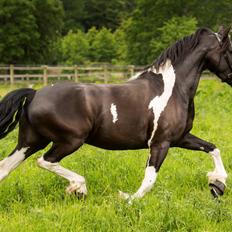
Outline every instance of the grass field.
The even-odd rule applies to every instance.
[[[213,200],[209,191],[206,174],[214,168],[212,159],[208,154],[180,149],[171,149],[160,171],[155,187],[142,200],[136,200],[131,206],[117,197],[118,189],[133,193],[139,187],[144,176],[144,169],[148,153],[148,150],[126,151],[108,151],[85,145],[77,152],[62,161],[62,165],[77,172],[87,178],[88,196],[86,200],[79,200],[72,196],[67,196],[64,191],[68,183],[63,179],[36,166],[36,159],[44,153],[40,152],[31,157],[0,184],[0,230],[5,232],[24,231],[108,231],[119,232],[130,231],[142,232],[155,231],[206,231],[210,232],[219,231],[232,231],[232,181],[229,175],[225,195],[219,200]],[[199,87],[195,101],[196,105],[196,116],[193,133],[202,138],[216,144],[221,151],[223,160],[228,173],[232,173],[232,88],[215,80],[202,80]],[[15,131],[6,138],[0,141],[0,160],[8,155],[15,145],[17,138],[17,131]],[[4,85],[0,90],[0,95],[2,96],[10,89]]]

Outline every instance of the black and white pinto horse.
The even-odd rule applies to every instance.
[[[38,91],[27,88],[15,90],[6,95],[0,103],[0,138],[5,137],[19,123],[18,143],[13,152],[0,162],[0,180],[2,180],[24,160],[39,150],[43,149],[52,141],[52,146],[38,161],[39,166],[67,179],[71,184],[66,188],[67,193],[87,194],[86,182],[84,177],[59,165],[61,159],[77,150],[85,143],[102,148],[113,150],[140,149],[149,148],[150,152],[145,171],[145,176],[139,189],[133,194],[120,192],[120,196],[131,201],[136,198],[141,198],[151,189],[156,180],[157,174],[165,158],[170,147],[179,147],[194,150],[199,150],[211,154],[216,168],[208,174],[211,191],[214,196],[223,195],[227,175],[221,158],[219,149],[213,144],[205,141],[191,134],[194,117],[194,98],[202,71],[208,69],[218,76],[222,81],[232,85],[232,49],[229,35],[229,30],[221,27],[217,34],[206,28],[200,28],[193,34],[178,41],[162,53],[158,59],[141,73],[124,84],[108,85],[80,84],[68,82],[45,87]]]

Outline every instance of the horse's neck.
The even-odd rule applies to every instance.
[[[186,98],[193,99],[196,93],[197,88],[199,83],[200,77],[203,71],[204,63],[204,55],[196,51],[197,55],[193,52],[192,54],[188,56],[180,63],[175,67],[174,67],[177,80],[176,81],[176,85],[177,83],[178,87],[185,96]]]

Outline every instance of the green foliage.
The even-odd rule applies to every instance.
[[[59,49],[61,56],[61,60],[66,63],[69,64],[83,64],[87,62],[88,53],[89,49],[89,44],[85,34],[81,31],[79,29],[76,33],[72,32],[70,32],[60,41],[59,41],[57,49]]]
[[[138,232],[169,231],[185,232],[189,231],[230,232],[232,216],[232,193],[231,189],[232,179],[228,178],[227,186],[224,196],[217,200],[213,200],[210,194],[207,181],[206,173],[214,168],[212,157],[202,152],[171,148],[167,157],[160,171],[154,187],[148,194],[141,199],[137,200],[131,206],[117,196],[118,189],[131,193],[135,192],[143,180],[145,164],[148,156],[148,150],[121,151],[108,151],[85,145],[72,155],[62,160],[61,165],[86,177],[88,192],[87,200],[79,200],[74,196],[65,195],[65,189],[68,184],[64,179],[45,170],[37,167],[36,162],[37,158],[43,155],[45,151],[41,151],[29,158],[14,171],[0,185],[0,231],[8,232],[15,231],[31,231],[35,232],[58,231],[93,232],[91,231],[111,232],[134,231]],[[196,99],[196,115],[193,133],[200,137],[216,144],[221,151],[226,170],[232,172],[231,146],[232,128],[232,112],[231,87],[216,80],[201,80]],[[0,141],[1,152],[0,161],[14,149],[17,139],[17,132],[16,130]],[[5,88],[0,87],[0,95],[5,94]]]
[[[123,29],[122,28],[118,28],[115,32],[114,34],[115,38],[116,48],[116,58],[112,61],[115,63],[117,63],[126,64],[128,53],[128,48],[126,42],[126,35]]]
[[[198,26],[202,26],[211,28],[217,30],[219,25],[223,24],[230,25],[231,23],[231,17],[232,5],[232,1],[230,0],[213,1],[203,0],[197,0],[189,1],[185,0],[185,5],[182,5],[182,12],[181,10],[182,15],[190,15],[196,18],[198,22]]]
[[[116,45],[114,36],[110,30],[105,28],[102,28],[96,35],[96,36],[92,44],[92,51],[93,49],[95,51],[94,56],[95,60],[99,62],[111,62],[114,57],[115,59],[116,53]]]
[[[135,6],[135,0],[107,0],[109,1],[101,0],[80,0],[76,1],[70,0],[62,0],[66,13],[66,17],[64,31],[66,34],[70,30],[76,30],[76,28],[82,29],[87,32],[90,28],[95,27],[98,29],[105,27],[110,28],[113,30],[116,30],[118,26],[119,26],[123,19],[127,18],[128,16],[133,10]]]
[[[141,64],[147,64],[152,61],[147,58],[151,56],[150,45],[151,40],[156,38],[159,34],[157,29],[162,26],[165,21],[169,19],[170,15],[169,9],[177,9],[173,6],[178,2],[170,1],[165,1],[143,0],[139,0],[136,9],[133,13],[132,17],[125,21],[126,25],[124,26],[126,35],[126,42],[128,49],[128,55],[127,59],[129,63],[136,64],[136,65]]]
[[[75,30],[80,29],[84,30],[84,27],[83,22],[85,18],[87,13],[85,9],[86,4],[86,0],[80,0],[76,1],[72,0],[62,0],[64,8],[65,14],[64,25],[63,30],[63,34],[67,34],[70,30],[74,31]]]
[[[190,20],[196,18],[198,22],[196,26],[204,26],[216,29],[221,24],[229,24],[231,20],[229,15],[232,9],[231,0],[215,1],[201,0],[195,0],[191,1],[185,0],[176,1],[170,0],[163,1],[157,0],[138,0],[136,8],[133,13],[125,29],[126,37],[126,42],[128,49],[128,55],[127,59],[129,63],[136,64],[146,64],[151,63],[154,59],[156,54],[152,54],[150,45],[152,44],[152,49],[154,52],[154,45],[160,38],[160,33],[159,29],[163,27],[167,21],[171,20],[174,17],[183,17]],[[180,21],[178,26],[185,25],[185,21]],[[165,46],[160,44],[164,41],[159,41],[158,46],[164,47]],[[169,35],[172,32],[166,31]],[[160,47],[156,50],[160,52]]]
[[[174,17],[167,21],[166,21],[162,27],[157,29],[159,32],[159,36],[156,38],[151,40],[150,49],[151,47],[151,60],[155,58],[164,50],[176,41],[184,37],[185,36],[192,34],[196,29],[197,22],[195,18],[191,18],[183,16],[184,17]]]
[[[93,27],[89,29],[88,32],[87,34],[86,32],[86,37],[88,41],[89,45],[88,59],[91,61],[95,61],[96,56],[95,58],[95,56],[96,52],[94,47],[93,44],[98,33],[98,29],[97,31],[96,27]]]
[[[41,58],[38,60],[35,61],[41,63],[52,63],[53,59],[53,52],[52,48],[53,44],[60,36],[63,25],[63,20],[64,14],[62,5],[60,1],[61,0],[33,0],[35,4],[35,10],[36,8],[35,14],[38,30],[40,36],[39,39],[39,47],[38,54],[37,58]],[[32,58],[36,59],[36,56]]]
[[[45,63],[48,62],[50,43],[58,36],[62,26],[62,19],[63,11],[59,0],[24,0],[20,1],[14,0],[0,0],[0,22],[1,26],[0,31],[0,55],[1,53],[0,63],[19,63],[17,64],[41,62]]]
[[[35,8],[33,1],[24,0],[20,1],[14,0],[0,0],[0,25],[1,23],[0,32],[0,55],[1,53],[0,63],[18,63],[23,60],[25,62],[29,62],[34,54],[38,48],[39,44],[39,37],[40,35],[37,29],[37,25],[35,15],[34,16]]]
[[[122,63],[138,65],[145,65],[151,63],[159,54],[163,50],[175,40],[179,39],[193,31],[195,27],[205,26],[215,30],[221,24],[230,24],[230,13],[232,10],[231,0],[214,1],[202,0],[181,0],[177,1],[169,0],[162,1],[158,0],[80,0],[76,1],[70,0],[0,0],[0,63],[30,64],[35,63],[42,63],[53,64],[65,62],[69,63],[104,62]],[[57,48],[57,43],[70,33],[77,33],[81,38],[84,47],[73,51],[72,58],[67,57],[68,52],[63,57],[61,49]],[[80,34],[80,30],[87,34],[84,36]],[[75,51],[81,52],[74,56]],[[91,33],[93,34],[91,39],[88,38]],[[72,41],[72,46],[77,43]]]
[[[94,27],[86,33],[79,30],[76,32],[71,32],[67,35],[59,42],[57,47],[59,51],[62,62],[69,64],[82,64],[92,62],[112,62],[112,60],[117,58],[117,49],[115,37],[113,33],[109,29],[105,28],[98,30]]]

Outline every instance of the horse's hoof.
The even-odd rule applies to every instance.
[[[66,193],[70,195],[70,194],[74,194],[76,195],[78,199],[85,199],[87,194],[87,189],[85,184],[73,183],[69,185],[66,189]]]
[[[87,196],[88,195],[82,192],[75,192],[76,197],[80,200],[85,200]]]
[[[216,181],[213,181],[209,183],[211,194],[212,194],[214,198],[216,198],[223,195],[225,190],[225,184],[218,180],[214,180]]]
[[[131,197],[130,196],[128,193],[125,193],[119,190],[118,193],[120,198],[126,200],[127,200]]]

